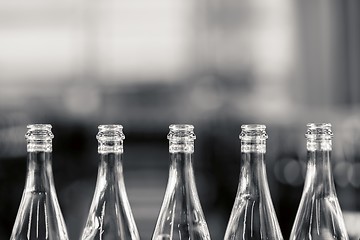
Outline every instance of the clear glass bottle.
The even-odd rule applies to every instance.
[[[98,142],[98,150],[100,157],[96,187],[86,224],[81,237],[82,240],[139,240],[140,238],[132,213],[128,199],[124,182],[122,162],[123,150],[123,141],[125,137],[122,130],[124,128],[120,125],[100,125],[97,136]]]
[[[235,201],[227,228],[225,234],[224,240],[258,240],[262,239],[281,240],[283,239],[282,235],[273,205],[268,185],[264,156],[266,152],[266,139],[268,138],[265,125],[242,125],[242,131],[240,135],[241,143],[241,165],[239,183]]]
[[[209,232],[200,203],[195,183],[193,168],[194,141],[196,137],[193,130],[195,128],[191,125],[170,125],[170,131],[168,135],[169,143],[170,164],[169,177],[164,199],[157,222],[152,238],[152,240],[210,240]]]
[[[27,173],[25,186],[15,223],[12,231],[11,240],[68,240],[68,235],[62,214],[58,202],[53,180],[52,165],[52,143],[53,135],[51,131],[51,125],[47,124],[35,124],[33,125],[28,125],[28,130],[26,134],[27,144]]]
[[[321,240],[326,239],[341,240],[347,240],[348,237],[335,189],[331,166],[330,157],[332,149],[332,140],[333,134],[331,130],[331,124],[327,123],[310,123],[306,132],[307,144],[307,170],[302,197],[291,233],[290,240]]]

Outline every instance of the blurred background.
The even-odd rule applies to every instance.
[[[117,123],[124,125],[125,141],[124,173],[129,200],[142,238],[149,239],[154,228],[168,178],[168,125],[172,123],[194,123],[197,136],[195,148],[195,168],[197,185],[202,205],[213,239],[222,239],[235,197],[240,167],[240,125],[247,123],[262,123],[267,125],[269,134],[266,163],[271,194],[285,239],[289,236],[302,192],[306,162],[305,131],[307,122],[331,122],[335,128],[332,160],[335,183],[349,234],[354,239],[360,237],[360,82],[360,0],[342,0],[291,1],[283,0],[177,0],[173,1],[161,0],[64,0],[0,1],[0,239],[9,239],[25,182],[26,160],[26,146],[24,138],[27,123],[52,123],[55,136],[53,143],[53,169],[57,193],[71,239],[78,239],[86,218],[94,190],[98,163],[96,134],[98,124]]]

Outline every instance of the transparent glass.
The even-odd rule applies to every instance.
[[[25,186],[15,223],[12,231],[11,240],[68,240],[68,235],[62,214],[58,202],[53,180],[51,152],[52,152],[52,141],[53,135],[51,131],[51,125],[45,124],[36,124],[34,125],[28,125],[28,130],[26,135],[28,156],[27,161],[27,173]]]
[[[264,157],[266,150],[266,142],[267,136],[264,125],[243,125],[240,136],[241,142],[241,168],[238,188],[235,201],[227,228],[225,234],[224,240],[258,240],[262,239],[281,240],[283,239],[282,235],[273,205],[268,185]]]
[[[303,193],[299,207],[291,233],[290,240],[303,240],[338,239],[347,240],[348,237],[335,189],[331,167],[330,157],[332,148],[332,137],[331,124],[318,124],[310,123],[306,134],[307,142],[307,170]]]
[[[125,137],[122,131],[122,125],[100,125],[97,136],[98,142],[98,150],[100,157],[96,186],[94,195],[84,230],[83,229],[82,240],[139,240],[140,238],[132,213],[128,199],[124,182],[122,162],[123,146],[123,141]]]
[[[200,203],[195,183],[193,168],[193,162],[194,143],[195,135],[193,131],[194,127],[191,125],[170,125],[170,131],[168,135],[169,142],[170,164],[169,177],[164,199],[153,235],[151,240],[211,240],[208,229]]]

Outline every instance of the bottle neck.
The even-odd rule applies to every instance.
[[[170,141],[169,144],[169,150],[170,154],[175,153],[193,153],[194,151],[194,141],[180,141],[182,142],[176,141]]]
[[[188,139],[188,138],[184,140],[183,139],[179,141],[178,139],[172,140],[169,141],[169,151],[171,164],[170,167],[170,174],[172,174],[172,172],[176,172],[178,175],[178,180],[186,180],[189,176],[192,177],[193,171],[192,165],[194,149],[194,143],[193,139]]]
[[[123,141],[125,137],[122,131],[122,125],[99,125],[99,131],[97,135],[98,143],[98,151],[100,159],[98,171],[97,186],[101,188],[111,187],[118,184],[123,185],[123,172],[122,165],[123,145]],[[118,187],[113,190],[117,191]]]
[[[39,192],[46,192],[52,190],[50,189],[53,185],[52,162],[51,156],[52,154],[51,152],[37,151],[28,152],[27,171],[27,177],[26,181],[25,190],[30,192],[34,191]]]
[[[332,172],[330,158],[331,160],[331,140],[312,140],[307,142],[307,160],[308,158],[307,166],[307,170],[305,182],[305,189],[315,191],[315,194],[324,195],[335,194],[335,190],[333,177]]]
[[[174,153],[170,153],[170,162],[171,160],[170,169],[170,178],[172,182],[179,184],[185,184],[194,180],[193,165],[193,153],[189,152],[172,152]]]
[[[263,189],[267,188],[267,184],[266,169],[264,159],[266,148],[265,141],[257,142],[258,143],[247,141],[242,141],[241,152],[241,165],[239,183],[239,190],[238,188],[239,193],[255,194],[257,195]]]
[[[109,152],[107,153],[99,153],[100,157],[99,167],[98,172],[98,181],[106,181],[107,185],[117,184],[118,182],[123,180],[123,176],[122,157],[122,153],[118,152]]]

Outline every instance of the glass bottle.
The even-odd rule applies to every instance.
[[[123,151],[123,141],[125,137],[122,130],[124,128],[120,125],[100,125],[97,136],[98,144],[98,151],[100,158],[98,173],[95,191],[86,224],[82,234],[82,240],[139,240],[140,238],[132,213],[129,203],[124,182],[122,161]]]
[[[308,129],[305,135],[307,139],[307,170],[302,197],[292,230],[290,237],[291,240],[303,240],[338,239],[347,240],[348,237],[335,189],[331,166],[330,157],[332,149],[332,140],[333,134],[331,130],[331,124],[327,123],[311,123],[307,125]]]
[[[191,125],[183,125],[170,125],[170,131],[168,135],[169,142],[170,166],[168,183],[160,212],[152,238],[152,240],[210,240],[209,232],[200,203],[195,183],[193,168],[194,141],[196,137],[193,130],[195,128]]]
[[[52,140],[54,136],[51,131],[51,125],[47,124],[35,124],[27,126],[28,130],[26,134],[27,146],[27,170],[25,187],[23,193],[22,198],[10,239],[13,240],[68,240],[68,235],[62,214],[58,202],[53,180],[52,165]]]
[[[241,165],[239,183],[235,201],[227,228],[225,234],[224,240],[248,240],[252,239],[257,240],[264,239],[279,240],[283,239],[282,235],[273,205],[268,185],[264,158],[266,151],[266,140],[268,136],[265,130],[267,126],[254,124],[252,125],[241,125],[242,131],[240,135],[241,143]]]

